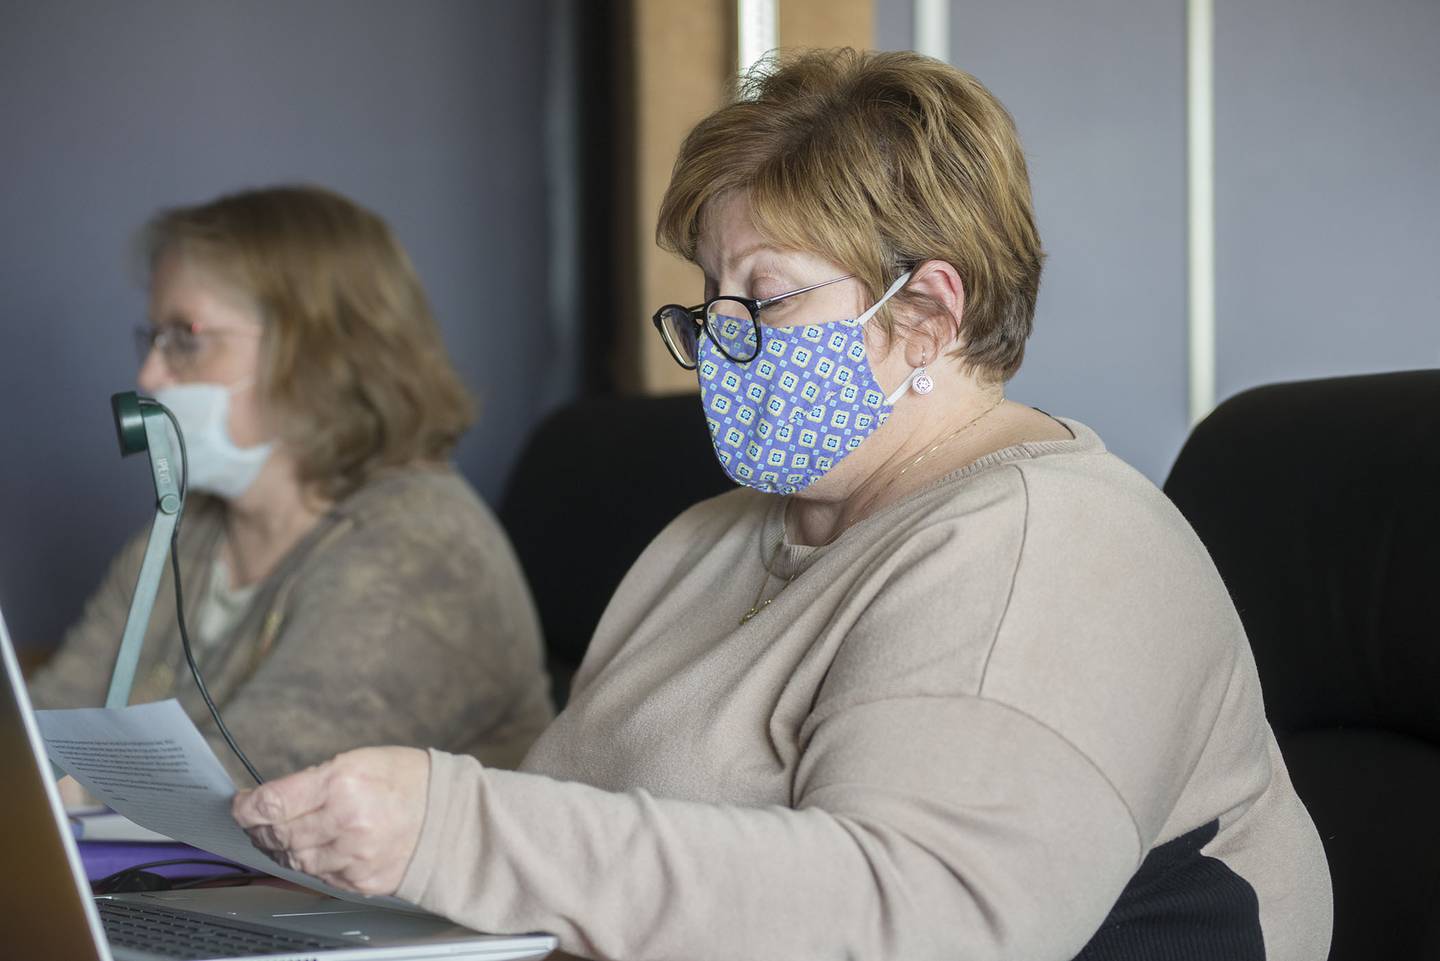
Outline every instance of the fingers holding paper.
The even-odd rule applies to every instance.
[[[325,763],[236,794],[231,811],[238,824],[247,831],[253,844],[281,864],[313,875],[334,886],[368,895],[390,895],[397,889],[417,843],[424,817],[429,775],[429,756],[415,748],[383,747],[348,751]]]
[[[100,802],[95,798],[73,777],[67,774],[59,779],[56,784],[62,803],[67,811],[85,810],[100,807]]]

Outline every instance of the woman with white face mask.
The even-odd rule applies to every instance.
[[[469,484],[448,463],[449,453],[472,419],[471,402],[448,360],[414,270],[382,219],[335,193],[302,187],[251,191],[160,213],[141,235],[149,276],[149,321],[138,330],[140,389],[172,409],[185,436],[190,474],[179,548],[189,628],[199,666],[231,732],[262,776],[279,776],[359,745],[397,742],[428,746],[439,740],[494,765],[513,766],[551,717],[537,621],[507,538]],[[142,558],[143,536],[123,550],[54,658],[32,681],[31,696],[42,707],[101,704]],[[168,568],[156,600],[132,697],[137,702],[177,696],[241,783],[248,777],[220,738],[184,663]]]
[[[1200,959],[1318,961],[1326,956],[1331,902],[1322,846],[1276,751],[1242,625],[1205,550],[1164,495],[1107,451],[1092,429],[1005,399],[1031,329],[1042,259],[1023,154],[1008,114],[972,76],[915,54],[819,51],[787,61],[698,125],[684,143],[659,215],[660,242],[701,267],[705,289],[655,312],[655,324],[676,362],[695,371],[717,459],[742,489],[694,506],[663,531],[631,569],[600,622],[565,709],[515,772],[491,770],[471,759],[399,748],[358,752],[238,797],[234,812],[256,842],[290,864],[362,892],[395,894],[484,930],[553,930],[568,952],[603,959],[1015,959],[1021,961]]]

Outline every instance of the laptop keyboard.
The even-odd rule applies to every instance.
[[[277,954],[319,949],[355,947],[354,942],[293,934],[235,921],[229,921],[162,908],[98,899],[96,903],[106,935],[112,946],[132,947],[168,957],[190,961],[241,956]]]

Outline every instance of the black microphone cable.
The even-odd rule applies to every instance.
[[[177,418],[167,407],[154,399],[141,397],[139,405],[155,407],[167,417],[172,426],[179,445],[182,469],[179,490],[180,503],[171,537],[170,557],[173,577],[177,619],[184,654],[191,673],[217,727],[228,746],[257,784],[263,784],[264,780],[237,744],[225,724],[206,686],[194,656],[186,622],[179,559],[179,539],[188,489],[188,457],[185,440]]]

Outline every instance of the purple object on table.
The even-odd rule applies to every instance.
[[[156,861],[186,858],[229,861],[224,858],[178,842],[172,843],[109,841],[81,841],[77,842],[81,858],[88,880],[93,882],[128,868]],[[154,872],[173,878],[189,878],[223,874],[227,869],[216,864],[178,864],[155,868]],[[244,869],[242,865],[236,864],[236,869]]]

